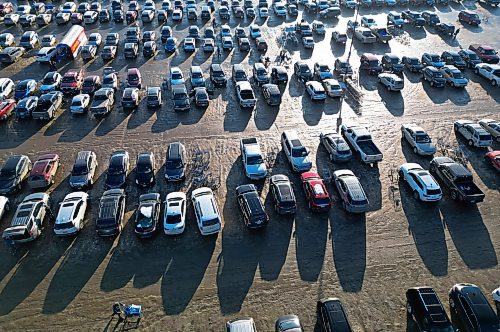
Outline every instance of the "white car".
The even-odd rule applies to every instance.
[[[93,24],[97,22],[98,18],[98,13],[94,11],[88,11],[84,13],[83,19],[85,24]]]
[[[404,87],[404,81],[402,78],[395,74],[391,73],[382,73],[378,75],[378,82],[385,86],[386,87],[388,91],[399,91],[403,89]]]
[[[306,37],[302,37],[302,41],[304,48],[309,49],[313,49],[315,44],[314,41],[313,37],[309,36],[304,36]]]
[[[71,17],[71,13],[69,12],[59,12],[56,16],[56,22],[58,25],[67,23],[69,22]]]
[[[58,43],[57,42],[55,35],[44,35],[41,39],[41,46],[44,47],[49,47],[54,46]]]
[[[155,11],[155,5],[154,1],[148,0],[149,1],[145,1],[143,8],[143,12],[145,10],[147,10]]]
[[[4,196],[0,196],[0,222],[1,220],[5,214],[6,213],[10,210],[10,205],[9,200],[8,198]]]
[[[483,119],[479,121],[479,123],[486,131],[490,133],[493,138],[498,142],[500,143],[500,121],[498,121],[490,119]]]
[[[73,235],[80,231],[85,226],[85,213],[87,208],[88,194],[84,192],[74,192],[69,194],[68,194],[60,204],[60,208],[54,224],[54,233],[61,236],[66,235]]]
[[[15,87],[14,82],[9,78],[0,78],[0,100],[3,100],[8,98],[14,93]]]
[[[73,2],[65,2],[63,6],[61,12],[66,13],[72,13],[76,12],[77,8],[77,5]]]
[[[20,15],[29,14],[30,12],[30,6],[28,5],[19,5],[17,8],[16,13]]]
[[[213,39],[211,38],[204,38],[202,42],[202,48],[203,52],[213,52],[215,48],[215,43]]]
[[[464,88],[468,85],[468,81],[465,77],[462,72],[455,67],[451,65],[446,65],[439,69],[439,70],[448,83],[453,87],[459,87]]]
[[[312,26],[312,31],[319,35],[324,35],[326,31],[325,27],[323,22],[319,21],[313,21]]]
[[[221,217],[218,206],[211,188],[203,187],[193,190],[191,197],[192,204],[194,209],[198,227],[202,235],[207,235],[216,234],[222,231],[223,227],[223,223]]]
[[[52,21],[52,14],[47,13],[43,13],[38,15],[37,14],[36,21],[38,25],[38,26],[47,25],[51,23]]]
[[[455,133],[461,134],[467,142],[469,146],[482,147],[488,147],[492,145],[492,137],[479,123],[475,123],[471,121],[467,120],[459,120],[454,122],[454,129]]]
[[[273,7],[275,15],[279,17],[286,17],[286,8],[284,4],[280,2],[275,2],[277,3],[274,3]]]
[[[56,49],[55,47],[43,47],[37,52],[36,57],[36,61],[39,63],[49,63],[51,58],[52,58],[54,53]]]
[[[75,96],[74,96],[70,105],[70,110],[71,114],[80,114],[84,113],[89,110],[90,104],[90,96],[87,94],[79,94]]]
[[[175,235],[183,233],[185,229],[186,201],[186,195],[181,192],[172,192],[167,195],[164,205],[164,220],[163,224],[164,230],[165,235]]]
[[[316,101],[314,100],[323,101],[326,99],[326,94],[325,90],[321,84],[322,83],[320,83],[316,81],[310,81],[306,83],[306,89],[311,99],[311,100]]]
[[[20,15],[15,13],[12,13],[5,15],[4,22],[6,26],[11,26],[15,25],[19,22],[20,16]]]
[[[440,186],[430,173],[422,168],[419,164],[413,163],[406,163],[400,166],[399,173],[400,177],[409,185],[413,193],[413,197],[418,201],[431,202],[435,202],[441,200],[442,196],[442,192]]]
[[[143,10],[141,15],[141,19],[144,23],[151,22],[154,20],[155,15],[155,11],[153,10]]]
[[[196,50],[195,39],[191,37],[187,37],[184,39],[183,46],[183,50],[186,52],[195,52]]]
[[[260,18],[266,18],[270,15],[269,14],[268,8],[264,7],[260,7],[262,8],[259,8],[259,14]]]
[[[500,65],[482,63],[475,65],[475,71],[474,69],[475,74],[479,75],[490,81],[491,85],[494,86],[499,86],[500,84]]]
[[[340,98],[344,96],[345,96],[345,84],[339,82],[335,79],[330,79],[332,78],[328,79],[324,79],[322,83],[327,95],[333,98]]]
[[[185,84],[185,80],[182,72],[179,67],[171,67],[170,70],[169,77],[170,85],[181,85]]]
[[[0,35],[0,47],[2,48],[11,47],[15,46],[15,39],[13,34],[9,33],[3,33],[1,34]]]
[[[229,51],[233,49],[234,48],[234,44],[232,38],[230,37],[223,37],[222,40],[222,46],[223,50],[229,50]]]
[[[90,44],[94,45],[98,47],[102,44],[102,35],[99,33],[91,33],[88,39],[88,44]]]
[[[172,14],[172,20],[175,21],[182,21],[183,14],[181,10],[179,9],[175,9]]]
[[[414,124],[405,124],[401,125],[402,137],[409,143],[412,148],[414,153],[423,156],[433,156],[436,152],[436,148],[430,137],[423,128]]]

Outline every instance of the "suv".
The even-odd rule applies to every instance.
[[[432,331],[453,332],[455,331],[439,298],[433,288],[425,287],[415,287],[407,290],[406,294],[407,304],[406,302],[407,317],[414,320],[420,331]]]
[[[297,172],[303,172],[308,171],[312,168],[312,163],[309,157],[308,158],[309,152],[306,147],[303,146],[298,136],[297,132],[293,130],[284,131],[281,136],[281,142],[283,150],[289,161],[293,170]]]
[[[454,129],[455,133],[460,133],[467,142],[470,147],[476,147],[480,148],[489,147],[492,145],[492,137],[479,123],[475,123],[469,120],[457,120],[454,124]]]
[[[64,74],[60,87],[60,90],[65,94],[78,94],[81,90],[84,78],[84,73],[83,69],[78,70],[70,70]]]
[[[124,51],[123,51],[125,58],[137,58],[138,54],[138,45],[137,43],[127,42],[124,46]]]
[[[379,60],[374,54],[370,53],[366,53],[361,56],[359,70],[366,70],[371,75],[376,75],[380,74],[383,70]]]
[[[216,234],[222,231],[223,225],[217,203],[211,189],[206,187],[204,187],[193,190],[191,197],[192,202],[199,230],[202,235],[209,235]]]
[[[305,61],[300,60],[294,63],[294,74],[296,75],[297,79],[303,81],[301,82],[305,82],[309,81],[313,79],[313,73],[309,66]]]
[[[165,169],[165,177],[166,181],[181,181],[185,179],[186,155],[185,147],[182,143],[178,142],[174,142],[169,144],[166,154]]]
[[[86,188],[92,186],[93,182],[94,182],[93,178],[98,164],[95,152],[89,151],[80,151],[77,155],[76,159],[73,166],[69,180],[69,185],[74,189],[81,189]]]
[[[15,214],[8,228],[4,230],[2,237],[6,240],[11,240],[17,243],[29,242],[36,239],[42,233],[42,225],[46,215],[50,209],[49,204],[49,195],[45,193],[35,193],[27,196],[24,199],[18,206]]]
[[[278,174],[271,177],[270,181],[271,191],[273,198],[274,202],[274,206],[277,213],[282,214],[294,214],[297,208],[296,201],[293,189],[291,183],[286,175]]]
[[[244,184],[246,185],[241,185],[236,188],[237,199],[239,207],[243,215],[243,219],[246,227],[249,228],[260,228],[265,226],[269,223],[269,218],[265,210],[256,188],[256,186],[252,184]]]
[[[87,209],[88,194],[84,192],[75,192],[67,195],[62,202],[55,221],[54,224],[54,234],[62,236],[75,234],[83,228],[85,224],[85,213]]]
[[[22,182],[27,178],[30,171],[32,167],[32,163],[28,157],[24,155],[11,155],[5,162],[0,170],[0,194],[9,194],[14,193],[22,189]]]
[[[335,331],[352,332],[352,329],[349,323],[347,315],[342,305],[341,301],[337,298],[328,298],[326,299],[322,299],[317,302],[317,307],[318,323],[323,331],[333,332]]]
[[[419,164],[413,163],[406,163],[401,165],[399,169],[400,179],[404,180],[409,186],[413,193],[415,200],[426,202],[435,202],[441,200],[442,196],[442,192],[440,186],[428,171],[423,169]]]
[[[317,173],[313,172],[305,172],[301,174],[301,180],[305,195],[308,201],[308,205],[311,210],[319,212],[325,212],[329,210],[332,204],[330,197],[322,178]]]
[[[109,165],[106,174],[105,185],[108,189],[125,187],[126,185],[127,176],[130,164],[128,151],[116,151],[112,153],[109,161]]]
[[[248,81],[248,77],[245,70],[243,65],[241,64],[234,64],[232,70],[232,77],[234,82],[247,81]]]
[[[404,65],[401,61],[401,60],[396,54],[390,53],[386,53],[382,58],[382,66],[384,69],[397,74],[401,74],[402,73],[404,69]]]
[[[320,133],[320,141],[327,151],[332,162],[346,162],[352,159],[352,153],[347,143],[344,139],[341,134],[334,132],[329,133]]]
[[[191,109],[190,100],[185,84],[179,84],[177,85],[172,85],[172,97],[174,104],[174,111],[188,111]]]
[[[135,175],[135,181],[137,185],[144,187],[152,186],[155,181],[155,170],[156,172],[154,154],[151,152],[143,152],[138,154],[136,162]]]
[[[54,178],[57,171],[59,165],[59,161],[60,157],[56,154],[47,154],[39,157],[37,161],[33,165],[30,175],[28,178],[28,183],[32,189],[48,187],[54,183]]]
[[[98,235],[103,236],[114,236],[121,232],[123,227],[122,222],[125,211],[125,203],[126,197],[124,189],[111,189],[104,192],[100,200],[98,216],[96,222],[96,230]]]
[[[445,87],[446,81],[446,80],[441,72],[435,67],[431,66],[426,66],[422,71],[424,80],[429,82],[432,87]]]
[[[159,107],[163,104],[162,99],[162,95],[161,88],[159,87],[148,87],[147,90],[146,99],[146,103],[148,108]]]
[[[256,62],[253,67],[253,77],[256,83],[260,85],[264,84],[269,83],[270,79],[270,77],[269,73],[263,63],[257,62]]]
[[[221,67],[220,64],[211,64],[210,67],[210,78],[214,85],[214,86],[219,87],[226,87],[227,83],[227,79],[224,72]]]
[[[454,285],[449,292],[449,300],[451,315],[452,319],[456,326],[460,328],[460,331],[468,332],[483,331],[498,331],[500,328],[499,320],[486,298],[479,288],[473,284],[460,283]]]
[[[338,170],[333,173],[333,180],[336,188],[339,193],[340,198],[342,206],[345,210],[351,213],[362,213],[366,212],[369,204],[369,202],[360,182],[353,172],[349,170]]]

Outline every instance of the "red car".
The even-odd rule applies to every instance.
[[[15,99],[7,99],[0,102],[0,120],[2,120],[6,119],[11,115],[14,110],[16,106],[16,102]]]
[[[142,76],[138,68],[129,68],[127,72],[127,80],[126,78],[127,83],[127,87],[134,87],[140,89],[142,89]]]
[[[31,188],[44,188],[50,186],[54,182],[54,178],[57,171],[59,165],[59,161],[60,157],[56,154],[47,154],[42,156],[34,163],[30,174],[28,178],[28,182]]]
[[[487,153],[486,153],[484,157],[486,162],[488,163],[494,168],[498,171],[500,172],[500,151],[498,150],[496,151],[491,151]]]
[[[65,73],[63,77],[61,82],[60,89],[64,94],[76,94],[80,93],[82,86],[84,77],[84,73],[83,69],[78,70],[72,69]]]
[[[301,174],[301,180],[306,197],[308,201],[308,205],[311,210],[321,212],[325,212],[329,210],[332,204],[330,197],[322,178],[317,173],[313,172],[306,172]]]

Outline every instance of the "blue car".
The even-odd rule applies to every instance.
[[[177,48],[177,39],[173,37],[169,37],[166,42],[165,47],[165,51],[171,53],[175,52]]]
[[[14,94],[14,98],[17,102],[18,101],[33,94],[36,90],[37,86],[37,82],[33,79],[28,79],[20,82],[19,83],[16,88]]]
[[[42,81],[42,84],[40,88],[40,91],[42,94],[58,90],[62,80],[62,75],[55,71],[51,71],[53,72],[48,72],[45,76]]]
[[[15,111],[16,116],[21,119],[30,118],[34,109],[37,107],[38,103],[38,97],[36,96],[30,96],[21,100],[17,105]]]
[[[422,56],[421,61],[424,65],[428,66],[432,66],[439,69],[440,68],[444,66],[445,64],[442,60],[440,56],[437,54],[428,53],[424,53]]]

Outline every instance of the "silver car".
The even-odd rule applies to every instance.
[[[414,153],[423,156],[433,156],[436,152],[436,148],[432,141],[430,137],[423,128],[414,124],[404,124],[401,127],[402,137],[409,143],[412,148]]]

